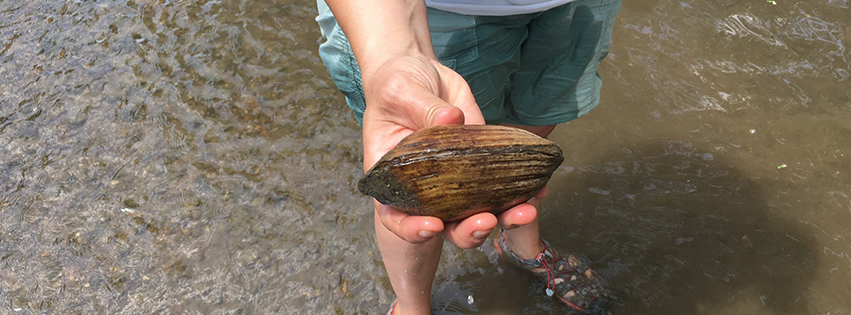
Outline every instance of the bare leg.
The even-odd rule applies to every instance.
[[[539,222],[536,215],[534,222],[515,228],[507,228],[502,234],[505,244],[517,258],[529,261],[543,261],[541,265],[528,265],[523,268],[536,274],[547,283],[549,294],[555,291],[559,293],[558,299],[572,308],[581,311],[586,307],[597,297],[601,297],[601,290],[605,289],[594,271],[590,269],[586,269],[581,261],[573,256],[559,256],[553,251],[546,251],[546,245],[541,241],[539,229]],[[566,271],[572,268],[580,270],[584,269],[583,273],[586,279],[577,279],[569,274],[558,274],[554,277],[549,273],[553,271],[550,267],[562,271]],[[521,126],[514,126],[528,130],[542,137],[546,137],[556,126],[525,127]],[[532,204],[536,209],[540,209],[541,199],[534,198],[527,203]],[[577,286],[570,286],[559,288],[555,286],[577,280]],[[546,270],[546,276],[539,275]]]
[[[537,217],[534,222],[509,230],[505,230],[503,235],[509,247],[520,259],[534,259],[540,252],[544,250],[544,246],[540,240],[539,225]],[[515,127],[527,130],[545,138],[554,130],[555,125],[541,126],[530,126],[508,125],[509,126]],[[533,205],[536,209],[540,210],[541,200],[533,199],[528,202]]]
[[[538,219],[535,219],[532,223],[512,229],[504,230],[503,236],[508,246],[515,255],[522,259],[533,259],[544,250],[544,246],[540,239]],[[530,202],[532,204],[538,209],[540,209],[540,200],[535,199]]]
[[[383,260],[393,288],[396,294],[398,303],[393,315],[431,314],[431,290],[442,249],[443,239],[438,236],[424,243],[418,244],[410,243],[400,238],[383,225],[376,214],[375,219],[376,236]]]

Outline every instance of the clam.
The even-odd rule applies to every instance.
[[[411,215],[435,216],[447,222],[458,221],[477,213],[487,211],[497,214],[528,200],[544,187],[555,170],[563,161],[562,151],[555,143],[524,130],[506,126],[484,125],[458,125],[454,126],[437,126],[418,130],[402,140],[373,166],[358,183],[358,190],[362,193],[373,197],[380,203],[393,206]]]

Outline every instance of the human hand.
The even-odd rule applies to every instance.
[[[537,211],[540,207],[542,199],[547,195],[549,188],[546,186],[529,200],[521,204],[515,206],[497,215],[487,212],[477,214],[458,223],[454,223],[446,224],[442,234],[444,238],[459,247],[466,248],[472,248],[480,246],[486,239],[490,232],[494,227],[494,223],[502,229],[509,230],[517,228],[531,223],[535,221],[537,217]]]
[[[485,124],[484,119],[466,82],[459,74],[428,57],[399,56],[390,58],[381,65],[363,74],[364,90],[368,106],[364,115],[363,128],[364,154],[364,168],[368,169],[405,137],[418,129],[438,125],[467,124]],[[515,227],[533,222],[537,214],[535,206],[525,203],[517,206],[497,216],[490,213],[480,213],[456,223],[445,223],[436,217],[410,216],[392,207],[376,202],[376,214],[386,228],[407,242],[416,243],[424,242],[438,235],[459,247],[468,248],[480,246],[492,229],[499,224],[504,227]]]

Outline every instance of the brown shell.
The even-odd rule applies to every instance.
[[[456,126],[438,126],[422,129],[411,134],[379,160],[358,183],[358,190],[362,193],[373,197],[381,203],[394,206],[409,214],[433,216],[449,221],[457,221],[479,212],[489,211],[499,213],[530,198],[546,185],[552,174],[563,161],[562,151],[555,143],[524,130],[505,126],[483,125],[460,125]]]

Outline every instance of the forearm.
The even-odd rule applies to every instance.
[[[425,3],[421,0],[325,0],[338,22],[345,33],[351,45],[365,80],[369,80],[374,71],[390,58],[397,56],[424,56],[435,59],[429,31]]]

